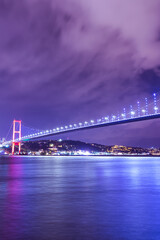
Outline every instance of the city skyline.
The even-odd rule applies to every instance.
[[[48,129],[58,126],[97,118],[117,112],[121,109],[160,90],[160,85],[159,18],[160,1],[155,0],[151,2],[141,1],[135,1],[131,4],[124,0],[118,8],[118,2],[100,0],[98,4],[92,1],[69,1],[64,5],[63,1],[30,1],[24,0],[19,3],[12,1],[0,1],[0,29],[3,33],[0,42],[0,56],[1,60],[0,73],[1,94],[0,99],[0,106],[3,113],[0,130],[2,138],[6,136],[13,119],[21,119],[25,124],[38,129]],[[59,137],[113,145],[117,144],[147,147],[158,147],[160,138],[158,130],[160,126],[159,120],[87,131],[67,134]]]

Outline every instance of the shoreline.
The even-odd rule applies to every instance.
[[[41,156],[37,155],[0,155],[0,159],[2,157],[12,157],[10,158],[15,157],[104,157],[102,158],[107,157],[107,158],[110,157],[160,157],[160,155],[39,155]]]

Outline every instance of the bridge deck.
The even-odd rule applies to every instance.
[[[57,130],[46,131],[41,133],[32,134],[32,136],[28,135],[28,136],[21,137],[23,138],[21,140],[17,139],[15,139],[15,142],[22,141],[27,141],[36,139],[40,139],[45,137],[58,135],[67,133],[75,131],[87,130],[97,128],[103,127],[112,126],[123,124],[131,123],[134,122],[138,122],[147,120],[156,119],[160,118],[160,113],[155,113],[157,114],[153,114],[137,117],[127,118],[114,121],[97,123],[85,125],[86,124],[82,125],[82,126],[69,128],[61,130],[61,128],[59,131]],[[12,143],[12,139],[11,141],[4,142],[2,145],[4,146],[5,145],[10,144]]]
[[[117,120],[112,122],[105,122],[96,124],[84,125],[80,127],[76,127],[68,129],[62,130],[59,131],[46,133],[41,135],[37,135],[32,137],[28,139],[22,138],[22,140],[26,140],[37,139],[44,137],[53,136],[75,131],[87,130],[95,128],[105,127],[110,126],[124,124],[135,122],[143,121],[147,120],[156,119],[160,118],[160,113],[156,113],[158,114],[152,114],[150,115],[137,117],[133,118]]]

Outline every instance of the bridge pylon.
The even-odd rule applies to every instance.
[[[18,151],[20,155],[21,147],[21,120],[14,120],[13,123],[13,132],[12,147],[12,155],[14,155],[15,149],[15,145],[18,145]],[[18,138],[18,141],[15,139]]]

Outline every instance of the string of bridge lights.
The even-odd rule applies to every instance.
[[[91,126],[95,126],[101,124],[119,121],[122,120],[126,120],[131,118],[140,117],[147,115],[153,115],[158,113],[158,110],[157,103],[159,100],[157,102],[157,95],[155,92],[153,95],[153,99],[154,101],[153,103],[149,104],[148,103],[148,98],[145,98],[145,108],[141,108],[140,106],[140,102],[138,100],[137,103],[137,109],[136,111],[134,110],[132,105],[130,105],[130,112],[128,113],[126,113],[126,108],[123,108],[123,112],[122,114],[117,116],[115,115],[108,116],[100,118],[95,121],[95,120],[86,121],[83,123],[81,122],[77,124],[77,123],[64,126],[55,128],[50,130],[41,131],[37,133],[32,134],[22,137],[22,139],[31,138],[47,135],[56,133],[60,132],[64,132],[70,130],[81,128],[83,127],[83,128]],[[154,103],[154,107],[153,106],[154,113],[150,114],[148,114],[148,109],[149,105],[153,104]],[[138,113],[137,115],[135,114]],[[130,117],[127,117],[128,116]]]
[[[24,136],[20,139],[14,139],[17,141],[21,140],[30,139],[38,137],[42,137],[48,135],[59,133],[63,133],[63,132],[87,127],[94,126],[106,123],[116,122],[124,120],[128,120],[130,119],[153,115],[157,114],[159,109],[158,110],[157,102],[159,102],[160,100],[157,100],[157,93],[154,93],[153,95],[153,99],[152,103],[148,104],[148,98],[145,98],[145,107],[141,108],[140,105],[140,101],[137,101],[137,106],[135,111],[132,105],[130,105],[130,111],[128,112],[126,112],[126,108],[123,108],[123,112],[119,115],[119,113],[116,117],[116,115],[107,116],[100,118],[95,121],[96,120],[85,121],[84,123],[80,122],[81,123],[76,123],[59,127],[53,129],[42,131]],[[153,105],[152,110],[153,112],[149,114],[149,106],[152,105]],[[11,141],[6,142],[9,143],[13,141]]]

